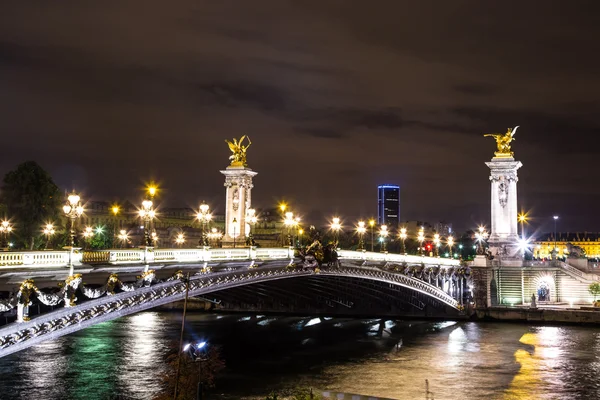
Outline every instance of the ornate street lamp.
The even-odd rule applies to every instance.
[[[436,233],[435,235],[434,233],[434,238],[433,240],[435,248],[435,256],[438,257],[439,257],[440,238],[440,235]]]
[[[234,218],[232,222],[233,234],[233,248],[236,248],[236,238],[237,218]]]
[[[298,222],[294,219],[293,212],[289,211],[285,213],[285,217],[283,223],[287,230],[288,242],[288,247],[292,246],[291,230],[297,223]]]
[[[388,225],[381,225],[379,233],[382,246],[381,248],[381,252],[387,252],[386,243],[386,239],[389,234],[389,232],[387,226]]]
[[[9,246],[8,240],[9,236],[13,229],[12,225],[11,224],[8,220],[5,220],[0,223],[0,232],[2,235],[2,247],[5,251],[9,249],[10,245]]]
[[[299,237],[299,247],[302,248],[303,244],[303,239],[304,229],[300,228],[298,231]]]
[[[113,233],[112,244],[110,245],[114,246],[114,243],[117,238],[117,229],[120,229],[120,224],[118,220],[118,216],[120,212],[120,207],[116,204],[111,207],[111,211],[113,215]]]
[[[256,210],[251,208],[247,210],[247,218],[249,226],[249,235],[248,242],[250,246],[255,246],[255,242],[253,236],[253,229],[255,225],[258,221],[258,217],[256,215]]]
[[[142,208],[138,210],[139,217],[143,220],[144,238],[144,246],[151,246],[153,245],[151,236],[150,231],[151,221],[156,217],[156,213],[153,208],[153,202],[150,200],[144,200],[142,203]]]
[[[419,245],[419,252],[422,257],[423,255],[423,242],[425,238],[424,235],[424,231],[423,227],[421,227],[418,232],[417,241],[418,239]]]
[[[447,242],[449,249],[450,258],[452,259],[453,257],[452,246],[453,248],[454,242],[454,238],[451,236],[450,235],[447,239]]]
[[[69,195],[67,199],[67,203],[63,207],[63,211],[69,220],[70,222],[70,238],[69,245],[71,248],[75,246],[76,226],[76,222],[78,218],[80,218],[84,211],[83,207],[80,201],[80,196],[74,193]]]
[[[54,225],[52,223],[48,223],[44,226],[43,230],[43,234],[46,236],[47,240],[45,245],[45,249],[47,249],[51,238],[55,233]]]
[[[286,227],[285,220],[285,211],[287,208],[287,204],[286,204],[282,202],[282,203],[279,204],[278,207],[281,213],[281,217],[283,221],[283,223],[281,233],[281,244],[284,248],[285,246],[285,239],[284,241],[285,232],[284,232]]]
[[[364,235],[366,232],[366,225],[364,221],[359,221],[356,230],[359,236],[359,239],[358,250],[364,251]]]
[[[558,257],[557,240],[557,221],[559,218],[558,214],[553,216],[554,224],[554,250],[556,253],[556,257]]]
[[[125,247],[128,241],[128,235],[126,230],[120,230],[119,233],[118,238],[121,242],[121,246],[122,248]]]
[[[89,247],[89,241],[93,236],[94,235],[93,228],[90,226],[86,226],[82,234],[84,238],[84,241],[85,247]]]
[[[488,234],[483,226],[478,227],[478,232],[475,233],[475,237],[478,243],[478,254],[483,256],[484,252],[483,244],[486,239],[487,239],[488,235]]]
[[[184,242],[185,244],[185,237],[184,233],[179,233],[176,238],[175,241],[177,245],[181,248],[183,244]]]
[[[217,244],[218,246],[218,240],[221,239],[222,235],[223,234],[216,229],[218,228],[212,228],[210,234],[209,232],[208,237],[210,241],[214,241],[216,247]]]
[[[374,252],[374,231],[375,221],[374,219],[370,219],[369,222],[369,224],[371,232],[371,252]]]
[[[525,241],[524,224],[528,219],[526,215],[526,214],[522,213],[518,215],[518,220],[521,226],[521,239]]]
[[[199,206],[199,211],[196,216],[197,220],[201,223],[202,231],[202,245],[207,247],[208,243],[207,232],[207,227],[209,228],[210,221],[212,220],[212,216],[209,212],[210,206],[204,202]]]
[[[332,217],[331,229],[333,230],[334,234],[334,245],[337,249],[338,246],[339,238],[339,232],[342,228],[340,218],[336,217],[334,217],[333,219]]]
[[[407,229],[405,228],[401,228],[400,231],[399,238],[401,239],[402,243],[402,251],[406,256],[406,250],[405,241],[407,238]]]

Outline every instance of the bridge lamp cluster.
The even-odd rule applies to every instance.
[[[175,240],[176,244],[180,246],[184,243],[185,243],[185,235],[183,233],[179,233],[176,238]]]
[[[81,204],[81,200],[80,196],[72,192],[67,198],[67,202],[63,207],[63,211],[66,216],[70,221],[70,242],[69,244],[72,248],[75,244],[75,226],[76,220],[82,216],[84,212],[84,208]]]
[[[423,241],[425,240],[424,231],[423,227],[421,227],[418,232],[417,237],[418,243],[419,241],[419,251],[422,256],[423,254]]]
[[[380,241],[382,245],[381,250],[382,252],[386,252],[387,251],[386,246],[386,238],[388,237],[389,233],[387,225],[382,225],[381,224],[379,233],[380,239]]]
[[[86,226],[83,232],[83,234],[84,238],[88,239],[92,237],[94,235],[93,228],[90,226]]]
[[[364,235],[367,231],[366,224],[364,221],[358,221],[358,225],[356,229],[357,232],[359,236],[359,242],[358,249],[360,250],[364,250]]]
[[[199,208],[199,212],[196,214],[196,218],[203,224],[208,223],[212,220],[212,214],[209,213],[209,205],[203,202],[200,206]]]
[[[122,243],[123,245],[127,243],[129,238],[126,230],[120,230],[119,233],[118,238]]]
[[[8,238],[10,234],[13,230],[13,228],[11,224],[8,220],[5,220],[0,223],[0,234],[2,234],[2,241],[1,245],[4,247],[5,246],[11,247],[11,244],[6,242],[8,242]]]
[[[212,228],[210,233],[207,235],[210,241],[217,241],[221,238],[223,234],[216,229],[218,228]]]

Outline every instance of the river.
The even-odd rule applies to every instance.
[[[425,399],[425,378],[435,399],[600,399],[600,329],[593,327],[563,326],[533,326],[522,324],[466,322],[390,321],[338,318],[316,319],[309,317],[199,314],[191,313],[187,319],[186,336],[195,340],[205,340],[212,346],[219,346],[227,365],[210,397],[218,399],[258,399],[273,391],[294,387],[309,387],[397,399]],[[0,399],[87,399],[114,399],[117,392],[123,399],[152,399],[161,389],[159,376],[164,372],[164,359],[170,345],[179,338],[180,316],[175,312],[145,312],[101,324],[0,359]]]

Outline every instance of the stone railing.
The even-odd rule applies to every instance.
[[[135,264],[213,262],[243,260],[266,260],[289,259],[294,258],[294,248],[214,248],[178,249],[156,249],[149,247],[136,249],[117,249],[86,251],[82,252],[65,250],[60,251],[6,252],[0,253],[0,268],[29,267],[46,267],[69,266],[69,255],[74,265],[84,264],[107,264],[118,265]],[[419,264],[449,266],[460,266],[460,261],[455,259],[386,253],[338,250],[338,255],[341,260],[359,260],[377,262],[406,263],[412,265]]]
[[[342,259],[356,260],[373,261],[398,263],[435,265],[446,266],[460,266],[460,261],[455,259],[436,257],[432,257],[387,253],[369,252],[342,250],[338,250],[338,256]]]
[[[73,264],[80,264],[82,260],[82,252],[74,251],[65,250],[67,251],[35,251],[13,252],[0,252],[0,268],[29,267],[46,267],[67,266],[69,263],[69,259],[70,255]]]

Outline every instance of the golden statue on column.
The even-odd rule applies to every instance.
[[[226,140],[225,141],[228,145],[232,153],[229,158],[231,161],[231,166],[236,167],[247,167],[246,155],[247,149],[251,146],[251,141],[247,135],[244,135],[238,140],[234,138],[233,142]],[[245,145],[243,144],[246,139],[249,144]]]
[[[510,143],[514,140],[514,136],[519,126],[512,129],[508,128],[507,132],[504,134],[484,134],[484,137],[492,137],[496,139],[497,147],[497,151],[494,153],[496,157],[502,158],[513,157],[515,153],[511,152],[511,148]]]

